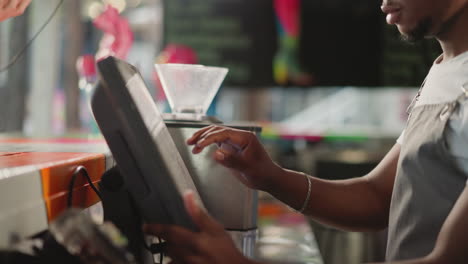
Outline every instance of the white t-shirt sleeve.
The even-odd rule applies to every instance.
[[[398,138],[396,142],[400,145],[404,144],[403,143],[405,130],[404,129]]]
[[[463,171],[467,177],[467,185],[468,183],[468,99],[462,104],[461,104],[457,111],[452,114],[447,131],[446,130],[447,141],[450,151],[454,158],[456,163]]]

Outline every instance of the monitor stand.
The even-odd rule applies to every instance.
[[[126,188],[123,179],[117,166],[112,168],[103,174],[101,181],[99,185],[102,198],[102,203],[104,211],[104,220],[112,222],[125,236],[128,240],[128,249],[134,256],[138,263],[145,264],[155,264],[153,255],[148,248],[151,243],[142,232],[143,221],[132,199],[130,194]]]

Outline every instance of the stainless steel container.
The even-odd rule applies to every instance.
[[[252,256],[253,248],[255,242],[257,222],[258,194],[256,190],[252,190],[241,183],[232,175],[231,171],[215,162],[213,158],[213,153],[217,147],[216,145],[210,146],[201,153],[196,155],[191,153],[192,146],[188,146],[185,141],[201,128],[211,124],[210,123],[167,121],[165,121],[180,153],[192,177],[205,206],[209,212],[215,219],[221,223],[230,234],[238,248],[247,256]],[[251,131],[257,133],[260,131],[260,127],[252,126],[231,126],[236,128]]]

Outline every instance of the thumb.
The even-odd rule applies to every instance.
[[[184,195],[184,204],[187,211],[190,216],[195,224],[200,230],[200,231],[215,232],[222,228],[220,224],[215,221],[205,210],[201,208],[193,191],[187,191]]]

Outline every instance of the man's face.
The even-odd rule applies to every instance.
[[[388,24],[395,24],[402,35],[406,40],[414,41],[429,37],[436,37],[443,33],[449,24],[451,20],[461,9],[467,5],[468,0],[383,0],[382,5],[382,11],[387,14],[386,20]]]

